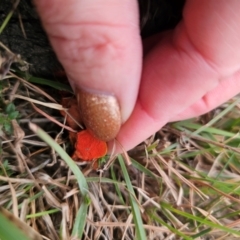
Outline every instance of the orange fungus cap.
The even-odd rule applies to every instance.
[[[103,157],[107,152],[107,146],[106,142],[103,141],[98,139],[91,134],[88,130],[84,130],[79,132],[78,131],[75,146],[75,151],[74,155],[81,159],[86,161],[87,160],[89,161],[98,158]]]

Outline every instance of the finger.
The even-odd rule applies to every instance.
[[[231,0],[227,2],[224,0],[214,1],[216,0],[196,0],[198,1],[188,0],[184,12],[184,21],[189,40],[205,59],[214,66],[221,70],[221,72],[227,74],[228,71],[231,74],[239,69],[240,53],[239,43],[240,31],[240,16],[237,11],[240,6],[240,2],[237,0]]]
[[[173,32],[169,32],[165,37],[160,40],[157,46],[150,50],[146,56],[144,61],[142,79],[138,98],[136,106],[131,116],[122,128],[117,138],[126,150],[130,149],[148,137],[176,116],[205,96],[209,92],[217,88],[219,84],[226,79],[232,77],[239,69],[240,56],[239,43],[235,40],[240,38],[240,16],[232,13],[239,7],[240,1],[226,1],[198,0],[193,1],[188,1],[184,13],[184,19]],[[229,19],[229,24],[224,20],[225,19]],[[200,16],[204,17],[204,24],[202,24],[203,19]],[[224,19],[220,17],[224,15]],[[228,35],[225,40],[226,33]]]
[[[178,121],[190,118],[199,116],[206,113],[211,110],[215,108],[229,99],[236,95],[240,92],[240,72],[238,72],[233,76],[231,77],[227,80],[220,82],[220,83],[216,88],[209,92],[205,94],[202,98],[182,112],[176,116],[175,116],[170,120],[173,121]]]
[[[138,10],[136,1],[128,0],[119,1],[105,0],[92,1],[86,0],[79,1],[75,0],[63,1],[65,0],[44,0],[35,2],[43,23],[53,47],[60,61],[65,69],[72,86],[75,89],[81,89],[94,95],[107,97],[110,96],[111,100],[113,95],[117,100],[121,111],[121,121],[124,123],[131,113],[135,103],[138,91],[141,71],[141,60],[142,50],[139,32],[138,21]],[[103,114],[100,108],[95,109],[95,122],[100,120]]]

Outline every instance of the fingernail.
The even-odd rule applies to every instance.
[[[95,137],[106,142],[111,140],[115,138],[119,131],[121,126],[121,119],[120,108],[117,100],[114,96],[105,94],[98,93],[81,89],[76,90],[77,96],[78,104],[82,119],[87,129],[91,131]]]

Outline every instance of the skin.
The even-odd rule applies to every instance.
[[[138,12],[137,3],[132,0],[115,1],[111,0],[100,0],[94,1],[90,0],[69,0],[66,5],[66,0],[42,0],[36,1],[36,5],[47,33],[60,61],[65,68],[71,84],[75,89],[82,87],[117,96],[120,105],[123,124],[117,138],[125,150],[129,150],[158,130],[168,122],[198,116],[211,110],[240,92],[240,16],[238,12],[240,5],[240,0],[192,0],[186,1],[183,14],[183,19],[175,29],[152,37],[144,42],[144,58],[142,51],[142,44],[139,34]]]

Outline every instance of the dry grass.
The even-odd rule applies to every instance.
[[[211,113],[198,119],[180,122],[168,125],[129,153],[132,164],[125,166],[121,156],[114,157],[109,161],[108,156],[102,161],[99,171],[93,170],[91,164],[79,166],[88,182],[88,202],[86,222],[82,239],[134,239],[136,234],[136,224],[131,197],[133,197],[138,207],[146,234],[148,239],[223,239],[230,239],[239,238],[239,180],[239,145],[240,141],[238,121],[240,114],[239,98],[235,98]],[[60,145],[69,153],[71,149],[66,131],[60,126],[64,125],[64,120],[57,111],[63,109],[57,98],[53,98],[37,87],[11,73],[2,81],[3,87],[1,93],[1,97],[4,104],[14,103],[19,114],[18,120],[11,120],[13,134],[6,134],[4,130],[1,131],[2,147],[0,170],[0,204],[18,218],[25,222],[42,235],[43,239],[70,239],[78,211],[83,202],[75,176],[70,170],[65,161],[57,154],[55,150],[42,141],[29,129],[28,122],[33,122],[42,127]],[[126,175],[127,172],[133,192],[129,190]],[[42,116],[42,110],[50,117]]]
[[[61,146],[65,152],[71,154],[73,150],[68,138],[68,130],[64,118],[60,115],[59,110],[68,111],[60,105],[59,90],[47,87],[39,88],[20,76],[24,76],[25,72],[17,73],[11,71],[0,83],[0,127],[1,149],[0,174],[0,222],[0,237],[4,229],[4,216],[29,235],[29,239],[49,239],[53,240],[62,239],[136,239],[163,240],[192,239],[202,240],[215,239],[239,239],[240,192],[239,188],[240,178],[240,138],[239,134],[240,102],[239,97],[234,98],[217,109],[206,115],[196,119],[169,124],[160,130],[153,136],[126,154],[115,156],[107,156],[99,161],[99,171],[94,170],[92,164],[81,163],[77,166],[67,161],[56,146]],[[54,144],[49,146],[50,142],[41,140],[37,128],[34,133],[29,127],[30,121],[40,127],[54,139]],[[5,227],[10,234],[15,228],[8,223]],[[15,235],[10,239],[20,239],[20,235]],[[46,85],[51,85],[50,81],[46,80]],[[80,169],[84,176],[78,174]]]

